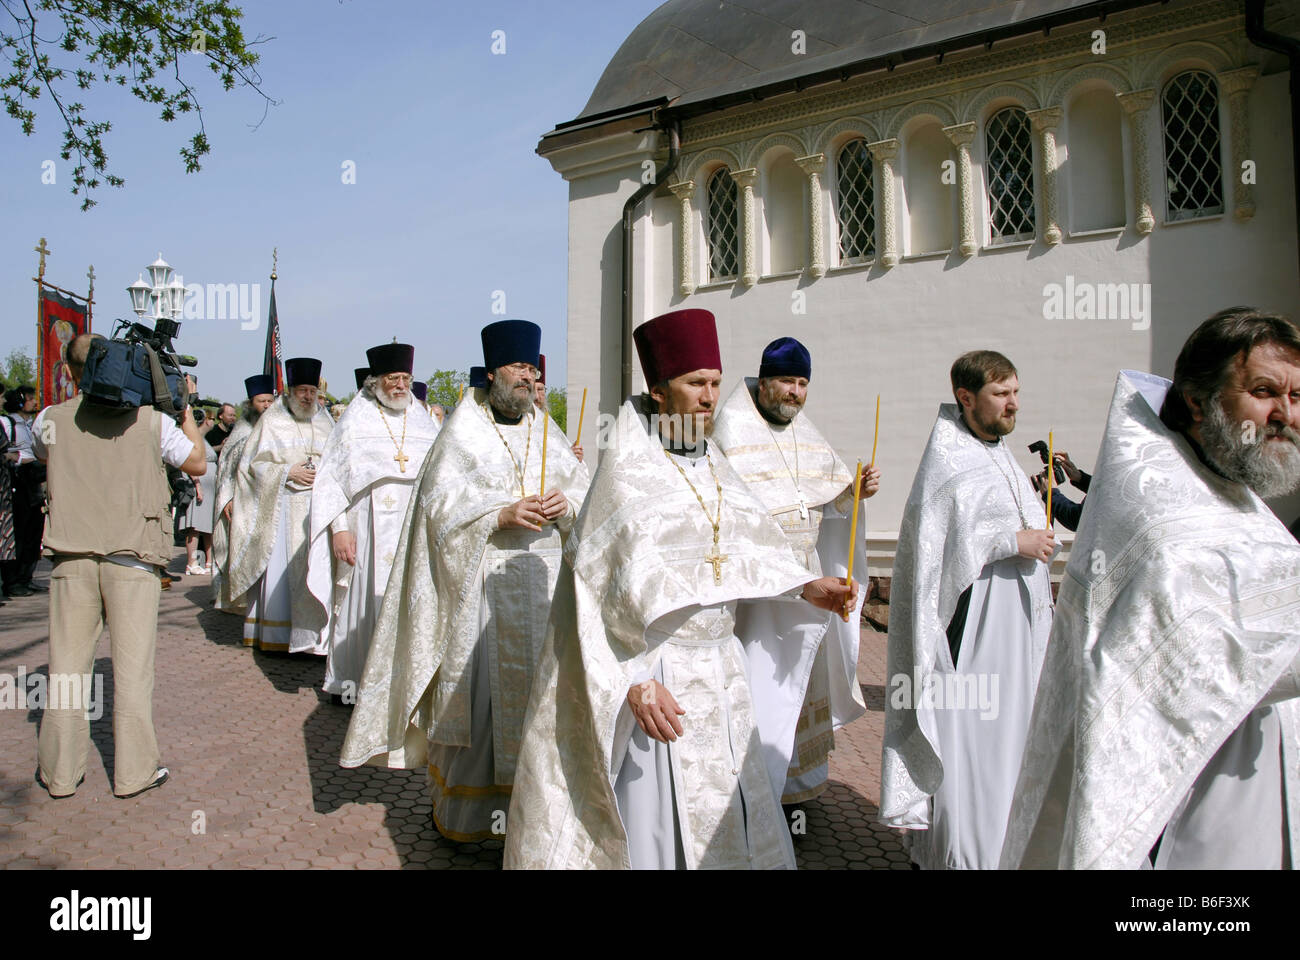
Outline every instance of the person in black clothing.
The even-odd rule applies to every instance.
[[[223,403],[216,417],[211,420],[207,429],[199,430],[210,447],[219,452],[225,441],[233,430],[234,426],[238,419],[238,413],[233,404]]]
[[[4,592],[8,598],[29,596],[45,589],[32,581],[39,557],[44,525],[44,497],[45,467],[33,456],[31,422],[37,411],[37,394],[32,386],[21,386],[4,393],[4,414],[0,418],[0,431],[8,442],[4,480],[11,484],[14,557],[0,562],[0,571]]]
[[[1051,509],[1053,521],[1058,521],[1070,531],[1077,531],[1086,497],[1077,503],[1062,493],[1059,486],[1053,485]],[[1076,466],[1065,451],[1054,453],[1054,463],[1061,466],[1073,486],[1087,494],[1092,476]],[[1032,481],[1036,490],[1042,498],[1046,499],[1046,466],[1043,472],[1033,477]]]

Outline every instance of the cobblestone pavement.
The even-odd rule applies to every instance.
[[[502,843],[458,844],[441,838],[433,827],[424,773],[340,768],[337,762],[349,708],[332,705],[320,690],[324,659],[255,652],[241,646],[241,620],[212,609],[209,577],[177,577],[185,561],[182,554],[172,563],[173,587],[163,593],[159,612],[154,713],[163,762],[172,772],[168,784],[128,801],[112,796],[112,669],[107,636],[100,639],[95,668],[104,678],[104,714],[91,723],[92,744],[85,781],[73,798],[52,800],[34,780],[39,709],[0,709],[0,868],[220,868],[499,869]],[[885,638],[866,627],[858,670],[869,712],[838,735],[828,791],[806,805],[806,834],[795,837],[799,865],[806,869],[908,869],[899,835],[874,823],[879,792]],[[0,611],[0,674],[46,673],[48,657],[48,594],[13,600]],[[43,562],[36,581],[48,587],[48,565]]]

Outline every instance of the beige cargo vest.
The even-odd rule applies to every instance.
[[[48,512],[44,541],[45,555],[125,555],[162,566],[170,562],[173,543],[173,527],[170,512],[170,490],[161,456],[159,412],[150,407],[124,411],[100,407],[78,396],[45,410],[41,435],[48,457]]]

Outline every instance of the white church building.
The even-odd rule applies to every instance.
[[[543,136],[537,150],[569,184],[568,391],[572,399],[589,389],[587,429],[644,384],[628,332],[659,313],[685,306],[707,308],[719,319],[724,398],[742,377],[755,375],[763,346],[779,336],[796,336],[812,351],[813,373],[806,409],[848,463],[870,457],[876,394],[882,398],[878,461],[885,478],[866,515],[873,574],[886,575],[909,485],[940,403],[952,401],[948,367],[965,350],[990,347],[1008,355],[1020,370],[1021,409],[1012,445],[1027,473],[1042,467],[1027,445],[1054,430],[1056,446],[1091,471],[1117,372],[1130,367],[1170,376],[1179,346],[1198,323],[1220,308],[1247,303],[1300,318],[1291,61],[1300,29],[1300,3],[1235,0],[876,0],[669,0],[643,21],[613,56],[581,114]],[[1300,511],[1300,500],[1274,505],[1288,524]]]

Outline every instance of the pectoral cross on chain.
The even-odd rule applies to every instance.
[[[400,472],[405,473],[406,471],[406,463],[410,460],[400,449],[393,459],[398,463]]]
[[[803,492],[798,492],[798,508],[801,519],[807,521],[809,517],[809,507],[802,493]]]
[[[728,561],[729,557],[720,553],[717,540],[715,539],[712,553],[708,555],[704,558],[705,562],[712,565],[716,585],[722,584],[722,577],[721,564]]]

